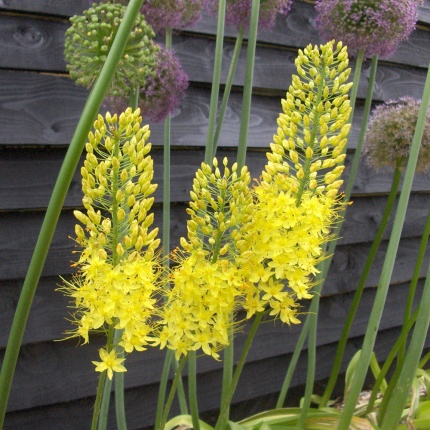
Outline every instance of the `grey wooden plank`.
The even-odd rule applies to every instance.
[[[68,22],[64,22],[41,18],[31,18],[23,16],[0,14],[0,48],[1,54],[0,67],[16,69],[39,70],[53,72],[55,71],[60,72],[65,70],[65,62],[63,53],[64,47],[64,33],[69,26]]]
[[[67,78],[35,73],[0,71],[0,124],[2,131],[0,138],[0,146],[9,145],[17,146],[67,145],[71,139],[88,95],[87,91],[77,86]],[[200,147],[205,146],[210,98],[210,89],[191,86],[188,90],[186,96],[172,115],[172,147]],[[248,146],[255,148],[268,148],[277,127],[276,120],[281,110],[281,98],[285,97],[285,93],[280,92],[270,96],[253,94],[248,140]],[[219,147],[234,147],[238,144],[242,106],[242,94],[235,90],[231,95],[219,141]],[[376,88],[381,97],[388,99],[408,95],[410,87],[414,87],[413,83],[407,84],[408,77],[404,75],[405,83],[397,88],[397,78],[390,69],[391,76],[386,75],[386,86],[384,92],[378,84]],[[356,108],[348,148],[356,147],[361,124],[362,106],[360,102]],[[163,146],[163,125],[150,122],[152,143],[156,146]],[[365,63],[360,92],[364,93],[366,89],[366,80],[370,71]],[[289,84],[289,76],[285,81],[285,85]],[[416,98],[421,97],[416,90]]]
[[[8,211],[30,209],[43,209],[47,207],[55,182],[66,152],[66,148],[51,148],[49,149],[34,148],[17,148],[0,150],[0,210]],[[171,201],[176,202],[187,202],[189,198],[189,193],[194,176],[204,158],[204,148],[194,148],[182,149],[175,147],[171,153]],[[388,192],[391,185],[392,175],[389,171],[377,172],[367,166],[362,162],[359,167],[353,192],[353,198],[378,194],[382,196]],[[248,151],[246,163],[253,178],[259,178],[267,160],[264,149],[257,150],[252,148]],[[154,195],[156,202],[162,202],[163,179],[162,174],[163,168],[162,149],[154,147],[151,152],[154,163],[155,176],[153,182],[159,185]],[[65,203],[65,207],[78,207],[82,205],[80,167],[83,161],[83,156],[72,182]],[[430,178],[428,174],[417,174],[413,184],[413,192],[425,192],[430,190]],[[231,165],[236,157],[236,150],[220,148],[216,154],[219,159],[227,157]],[[348,152],[344,177],[346,182],[354,153]]]
[[[23,346],[21,352],[10,398],[9,411],[15,411],[79,399],[94,395],[97,376],[90,361],[97,358],[97,348],[103,345],[104,340],[100,338],[92,338],[89,345],[79,346],[74,341],[54,342],[42,342]],[[293,352],[301,326],[290,327],[269,321],[260,326],[249,354],[247,363],[261,366],[262,362],[269,360],[273,357],[284,356]],[[156,384],[159,379],[163,360],[164,352],[157,349],[149,349],[142,353],[134,353],[128,356],[126,364],[128,370],[125,380],[126,388],[131,389]],[[336,342],[340,333],[347,309],[351,302],[352,294],[334,300],[322,299],[317,344],[319,351],[325,346]],[[403,308],[398,304],[406,302],[407,288],[403,285],[391,287],[387,297],[386,306],[380,327],[380,331],[395,329],[401,325],[403,320]],[[368,310],[374,298],[375,290],[368,290],[364,292],[362,304],[357,315],[357,320],[352,329],[350,337],[355,338],[364,335],[368,317]],[[198,374],[203,375],[218,371],[222,366],[222,362],[218,362],[209,357],[198,357]],[[249,325],[243,331],[237,334],[235,342],[236,348],[235,354],[237,360],[243,346]],[[246,377],[238,389],[243,391],[244,399],[249,398],[249,391],[246,387],[252,382]],[[257,390],[254,395],[266,394],[267,384],[264,389]],[[302,380],[295,380],[294,384],[302,383]],[[420,283],[418,296],[423,289]],[[377,349],[382,347],[377,342]]]
[[[276,400],[280,384],[284,376],[286,366],[291,358],[291,354],[273,357],[261,361],[246,364],[243,373],[237,393],[233,400],[232,415],[233,419],[241,419],[255,413],[274,407],[274,401],[267,400],[262,396],[269,395]],[[78,428],[88,428],[91,418],[91,407],[94,399],[90,397],[79,400],[40,407],[29,411],[19,411],[6,414],[5,430],[18,430],[32,426],[41,430],[55,430],[60,427],[64,430],[74,430]],[[149,424],[154,422],[157,393],[157,385],[149,385],[126,390],[125,394],[128,423],[128,428],[136,429],[148,428]],[[216,417],[216,410],[219,405],[221,370],[217,370],[198,376],[198,386],[202,393],[199,399],[199,406],[203,417],[210,425]],[[332,344],[318,348],[318,380],[314,392],[321,391],[322,382],[318,383],[320,378],[328,377],[335,355],[336,345]],[[302,391],[297,385],[304,384],[306,376],[307,356],[306,350],[298,363],[296,372],[292,381],[288,406],[299,406],[297,401]],[[386,357],[388,349],[395,340],[399,332],[397,329],[383,331],[375,349],[376,354],[381,360]],[[348,361],[353,356],[363,339],[355,338],[348,342],[345,355]],[[117,429],[113,412],[109,417],[108,430]],[[178,407],[174,403],[171,416],[179,413]],[[250,399],[252,399],[253,409],[249,409]],[[343,364],[342,373],[347,368]]]
[[[88,7],[88,0],[66,0],[68,1],[60,0],[0,0],[0,10],[19,12],[28,12],[67,17],[82,13],[83,10]]]

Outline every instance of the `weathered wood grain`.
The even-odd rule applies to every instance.
[[[10,211],[14,210],[43,209],[47,207],[55,182],[66,152],[66,148],[52,148],[45,150],[34,148],[26,148],[0,149],[0,210]],[[189,202],[189,193],[195,173],[204,158],[204,150],[200,148],[181,149],[176,146],[171,153],[171,201],[176,202]],[[392,174],[388,172],[377,172],[366,166],[363,161],[359,167],[353,191],[353,198],[378,194],[383,195],[390,190]],[[252,148],[248,151],[246,162],[251,174],[252,178],[259,178],[266,162],[266,150],[256,150]],[[151,153],[154,163],[155,176],[153,182],[159,185],[154,195],[156,202],[162,202],[163,179],[162,174],[162,149],[155,147]],[[82,196],[80,182],[80,168],[78,167],[68,193],[65,204],[66,208],[80,207]],[[415,179],[413,186],[413,192],[425,192],[430,190],[430,178],[428,174],[418,174]],[[232,165],[236,157],[235,149],[220,148],[216,154],[219,159],[227,157]],[[347,181],[354,152],[349,152],[346,161],[346,169],[343,177]],[[383,209],[379,202],[379,211]],[[83,157],[79,165],[83,164]],[[355,212],[355,205],[351,211]]]
[[[88,0],[66,0],[68,1],[60,0],[0,0],[0,10],[19,12],[30,12],[64,17],[68,17],[74,15],[82,13],[83,10],[87,8],[89,3]]]
[[[70,80],[63,77],[11,71],[0,71],[0,123],[2,130],[0,137],[0,146],[6,145],[11,146],[67,145],[71,139],[88,95],[87,91],[77,86]],[[172,116],[172,147],[186,147],[205,146],[211,89],[192,86],[188,90],[186,96]],[[248,142],[248,147],[259,148],[267,148],[277,127],[276,120],[281,110],[280,99],[286,95],[281,93],[271,96],[253,95]],[[242,105],[242,96],[240,92],[232,92],[219,140],[219,147],[235,147],[238,143]],[[362,117],[362,104],[357,104],[348,145],[349,148],[356,148]],[[162,146],[163,138],[163,125],[151,123],[151,142],[156,146]],[[386,98],[394,98],[408,94],[407,85],[404,90],[396,87],[394,76],[391,83],[387,81]],[[285,84],[289,86],[290,80],[286,77]],[[362,81],[363,91],[366,91],[366,85]],[[367,64],[363,69],[368,74]]]
[[[98,359],[97,349],[103,345],[104,338],[93,337],[88,345],[78,346],[75,340],[59,342],[41,342],[24,345],[21,352],[10,401],[10,410],[19,410],[42,405],[72,400],[93,395],[97,376],[90,361]],[[260,326],[248,358],[248,362],[256,362],[292,352],[301,326],[297,325],[290,327],[269,321]],[[131,388],[157,383],[161,373],[163,352],[156,349],[150,349],[142,353],[132,353],[127,358],[126,388]],[[320,347],[337,341],[342,325],[353,295],[349,294],[334,299],[322,299],[317,343]],[[388,296],[384,315],[379,329],[385,330],[401,326],[403,319],[403,308],[398,303],[406,303],[407,289],[403,284],[391,288]],[[371,308],[375,292],[374,288],[365,291],[351,336],[356,337],[364,334],[368,318],[367,310]],[[199,357],[199,373],[207,373],[221,368],[223,364],[208,357]],[[246,337],[247,327],[243,333],[236,336],[236,359],[238,359]],[[47,374],[51,375],[49,385],[44,384]],[[67,392],[63,392],[64,385],[68,387]],[[26,395],[23,395],[23,387],[26,387]],[[418,298],[421,290],[422,283],[418,290]]]
[[[283,378],[286,366],[291,358],[291,354],[273,357],[261,361],[246,364],[243,373],[243,379],[240,383],[234,401],[232,416],[241,419],[274,406],[273,404],[260,402],[249,411],[249,402],[242,403],[247,400],[260,397],[260,393],[273,394],[275,399]],[[12,412],[7,415],[6,424],[8,430],[17,430],[32,426],[41,430],[55,430],[60,427],[64,430],[74,430],[78,428],[87,428],[91,420],[92,406],[94,398],[89,397],[81,400],[39,407],[33,410],[31,415],[23,411]],[[126,390],[125,397],[128,422],[128,429],[141,429],[154,422],[154,414],[158,390],[156,385],[149,385],[144,388],[140,387]],[[216,410],[219,405],[221,370],[217,370],[198,376],[198,389],[203,392],[199,397],[199,406],[201,411],[207,411]],[[318,372],[317,378],[328,377],[334,358],[336,345],[331,344],[319,348]],[[375,348],[378,358],[383,359],[400,331],[394,329],[383,331],[380,340]],[[307,356],[306,350],[298,362],[297,371],[293,378],[291,386],[292,397],[298,398],[294,393],[298,385],[305,383]],[[361,342],[363,338],[354,338],[347,345],[345,356],[348,360],[353,356]],[[112,430],[116,429],[115,420],[113,410],[109,417],[108,428]],[[171,416],[178,414],[178,408],[175,403],[172,409]],[[207,414],[212,420],[216,413]],[[297,402],[287,404],[291,406],[298,406]],[[347,368],[343,364],[342,373]]]

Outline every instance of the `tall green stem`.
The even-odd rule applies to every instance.
[[[226,109],[231,91],[232,85],[236,70],[241,49],[243,43],[244,27],[241,27],[237,35],[234,49],[228,74],[224,91],[217,124],[213,141],[212,154],[213,157],[216,153],[217,146],[222,127]]]
[[[237,161],[239,168],[244,167],[246,159],[247,143],[251,105],[253,80],[255,57],[256,45],[257,41],[258,23],[260,4],[260,0],[252,0],[251,9],[249,33],[248,40],[246,66],[245,79],[243,95],[242,112],[237,157]]]
[[[189,367],[188,378],[189,402],[193,425],[193,430],[200,430],[200,426],[198,406],[197,384],[197,380],[196,376],[197,372],[196,365],[196,351],[189,352],[188,363]]]
[[[416,166],[430,97],[430,69],[429,67],[421,107],[419,114],[413,141],[411,148],[402,189],[390,239],[374,303],[369,320],[357,368],[352,383],[351,389],[346,400],[344,409],[340,417],[338,429],[343,430],[348,429],[360,393],[365,379],[379,326],[388,290],[402,231]],[[392,409],[390,415],[397,416],[397,412],[401,413],[401,410]],[[413,360],[409,357],[409,352],[407,356],[409,366],[413,364]],[[400,395],[398,395],[395,404],[401,404]],[[410,371],[409,367],[401,374],[405,374]],[[407,396],[407,390],[404,384],[403,389]],[[383,430],[388,430],[384,423]],[[393,425],[390,429],[395,428]],[[391,418],[389,422],[393,422]]]
[[[86,103],[66,155],[53,191],[26,276],[18,303],[16,313],[12,325],[0,375],[0,429],[3,425],[14,373],[25,328],[33,299],[41,274],[66,195],[79,161],[89,131],[93,121],[99,110],[104,96],[112,80],[116,67],[120,60],[136,17],[144,0],[130,0],[114,41],[105,63]]]
[[[337,380],[341,367],[346,346],[348,341],[348,337],[357,311],[366,282],[387,226],[395,201],[401,177],[401,171],[399,166],[395,171],[390,191],[385,209],[379,226],[358,282],[348,314],[344,325],[342,331],[336,351],[333,367],[323,395],[321,400],[320,407],[325,407],[329,400]]]
[[[405,308],[403,324],[404,325],[409,321],[412,310],[416,289],[420,275],[422,265],[424,260],[428,242],[430,233],[430,209],[427,216],[426,223],[424,229],[421,239],[420,245],[412,279],[409,288],[407,302]],[[404,357],[406,349],[407,338],[405,338],[400,349],[399,354],[399,358]]]
[[[165,405],[162,417],[160,421],[159,427],[156,427],[155,430],[163,430],[167,421],[168,416],[178,384],[181,379],[181,374],[187,360],[187,356],[183,356],[180,360],[177,367],[168,398]]]
[[[227,428],[228,414],[230,408],[230,404],[232,399],[238,382],[242,371],[245,364],[248,353],[252,344],[254,338],[263,316],[263,312],[260,312],[255,315],[253,323],[249,332],[246,340],[240,357],[233,375],[232,381],[227,394],[223,399],[220,410],[220,413],[214,430],[223,430]]]
[[[224,24],[226,4],[226,0],[220,0],[219,2],[217,26],[217,31],[215,51],[214,66],[212,81],[210,105],[209,110],[208,127],[204,161],[207,164],[211,164],[214,156],[213,149],[213,143],[216,119],[219,94],[222,60],[223,50],[224,28]]]

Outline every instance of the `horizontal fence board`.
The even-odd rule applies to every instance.
[[[93,337],[88,345],[77,346],[77,341],[51,342],[43,342],[25,345],[22,348],[12,389],[9,410],[20,410],[47,404],[74,400],[93,395],[97,378],[91,360],[98,360],[97,349],[103,345],[104,341],[103,337]],[[248,358],[249,363],[268,359],[274,356],[291,353],[294,348],[301,326],[297,325],[291,327],[268,321],[260,326]],[[127,389],[157,383],[160,377],[164,352],[151,348],[142,353],[133,353],[128,356],[126,364],[128,371],[125,382]],[[343,322],[352,299],[352,293],[334,299],[322,299],[317,342],[319,347],[336,342],[340,334]],[[403,307],[398,304],[406,302],[407,290],[404,285],[390,287],[383,318],[379,329],[385,330],[401,326],[403,319]],[[368,313],[374,299],[375,289],[368,289],[364,293],[355,324],[349,337],[363,336],[367,325]],[[221,368],[223,364],[208,357],[200,357],[199,362],[199,373],[207,373]],[[235,355],[238,360],[250,324],[248,323],[243,333],[237,334]],[[422,288],[421,283],[418,289],[418,298]],[[62,388],[68,387],[67,392]]]
[[[246,363],[237,392],[233,400],[232,416],[242,418],[275,406],[260,401],[249,411],[249,404],[239,403],[268,394],[274,394],[278,392],[282,381],[285,375],[285,369],[291,358],[291,354],[272,357],[258,362]],[[31,415],[24,411],[11,412],[6,417],[5,430],[19,430],[30,426],[42,430],[56,430],[60,427],[64,430],[74,430],[78,428],[88,428],[91,422],[93,398],[86,398],[75,401],[39,407],[33,410]],[[125,399],[129,429],[141,429],[153,423],[155,419],[155,412],[158,389],[158,385],[150,385],[126,390]],[[198,376],[198,389],[203,392],[199,397],[199,407],[201,412],[215,410],[219,407],[221,370],[216,370]],[[335,357],[336,349],[336,344],[331,344],[318,348],[317,380],[328,377]],[[394,329],[381,332],[381,337],[375,348],[375,352],[380,360],[385,358],[389,349],[399,334],[399,330]],[[306,350],[298,362],[296,372],[292,379],[290,393],[296,398],[295,392],[298,385],[305,383],[307,362],[307,355]],[[356,338],[349,341],[346,348],[345,357],[348,361],[354,355],[361,344],[363,338]],[[108,426],[109,430],[117,429],[113,410],[109,417]],[[178,406],[174,403],[170,417],[179,414]],[[299,406],[296,402],[286,404],[290,406]],[[347,369],[345,363],[342,367],[342,373]],[[212,413],[208,415],[215,418],[217,413]]]
[[[40,211],[32,212],[5,212],[0,218],[0,231],[2,231],[2,241],[0,245],[0,280],[6,280],[24,278],[43,220],[44,212]],[[339,243],[347,247],[353,246],[361,257],[362,253],[366,253],[368,244],[372,242],[374,234],[378,226],[381,215],[383,200],[377,197],[371,199],[356,200],[355,205],[358,208],[363,205],[361,209],[351,208],[347,213],[347,220],[341,233],[341,238]],[[77,222],[73,215],[72,211],[64,210],[60,217],[43,272],[45,276],[71,273],[70,262],[74,259],[72,253],[75,248],[74,243],[68,236],[74,237],[74,226]],[[418,242],[426,220],[428,211],[428,196],[415,196],[410,201],[411,205],[405,222],[404,233],[405,244],[415,247]],[[180,237],[187,235],[186,224],[187,217],[185,204],[176,204],[171,207],[171,248],[178,246]],[[154,225],[160,227],[159,237],[161,237],[162,211],[161,207],[157,205],[154,209],[155,220]],[[339,256],[340,262],[344,258],[356,258],[350,254],[353,249],[346,248],[346,257]],[[413,261],[414,255],[409,258],[405,256],[407,264]]]
[[[43,17],[36,17],[32,19],[27,16],[11,15],[0,15],[0,47],[4,54],[0,60],[0,67],[15,68],[20,68],[28,70],[65,71],[65,64],[62,49],[64,41],[63,35],[70,24],[66,22],[45,21]],[[315,10],[313,5],[302,2],[294,2],[291,12],[285,17],[278,16],[277,23],[273,31],[261,31],[258,36],[259,43],[280,45],[292,48],[301,48],[309,44],[319,44],[324,42],[318,36],[315,26]],[[409,39],[401,43],[393,56],[389,58],[390,63],[405,64],[410,66],[427,67],[430,56],[430,32],[420,28],[413,32]],[[196,39],[202,34],[212,36],[216,33],[216,18],[203,13],[203,18],[197,25],[190,28],[187,38]],[[235,38],[238,31],[233,27],[226,27],[226,36]],[[54,5],[51,12],[55,15],[59,11]],[[164,37],[159,37],[160,42],[164,42]],[[174,37],[175,42],[182,37]]]
[[[0,71],[0,124],[2,128],[0,139],[0,146],[7,145],[12,146],[67,145],[71,140],[88,95],[86,90],[76,86],[69,78],[26,72]],[[183,147],[204,146],[206,141],[210,95],[210,88],[189,87],[186,96],[172,115],[172,147]],[[281,100],[285,95],[266,96],[253,94],[248,140],[248,146],[255,148],[268,148],[277,127],[276,121],[281,111]],[[238,92],[233,92],[230,97],[219,141],[219,147],[234,147],[238,144],[242,106],[242,95]],[[351,149],[356,147],[364,108],[359,104],[356,109],[348,145]],[[151,141],[156,146],[162,146],[163,138],[163,125],[149,122],[151,129]],[[408,86],[404,89],[396,88],[398,96],[408,95]],[[291,78],[287,78],[285,84],[289,85]]]
[[[87,8],[90,2],[87,0],[66,0],[68,1],[60,0],[0,0],[0,11],[28,12],[52,15],[56,15],[64,17],[68,17],[73,15],[80,14]]]
[[[0,149],[0,210],[6,211],[36,209],[43,209],[47,206],[66,152],[66,148],[52,148],[48,150],[32,148]],[[204,150],[196,148],[184,149],[175,148],[171,153],[171,201],[175,203],[189,201],[192,184],[195,173],[204,159]],[[386,171],[378,172],[370,168],[362,161],[359,166],[353,190],[353,199],[377,194],[382,195],[387,194],[391,186],[392,173]],[[74,208],[82,206],[82,199],[80,170],[84,157],[82,157],[71,184],[65,203],[65,207]],[[258,150],[250,149],[247,155],[246,162],[252,178],[259,178],[267,160],[265,150]],[[158,188],[154,194],[156,202],[162,202],[163,179],[162,174],[162,149],[157,147],[152,149],[151,155],[154,160],[154,183],[158,184]],[[430,192],[430,176],[426,174],[417,174],[413,183],[413,192]],[[218,159],[228,157],[230,165],[236,160],[236,149],[219,148],[217,154]],[[349,152],[345,163],[346,167],[343,178],[347,181],[354,153]]]

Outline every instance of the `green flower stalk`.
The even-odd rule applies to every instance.
[[[80,337],[88,344],[90,331],[108,332],[113,328],[123,330],[119,343],[127,353],[145,350],[154,338],[154,324],[151,319],[156,311],[156,295],[159,291],[160,264],[157,251],[160,241],[157,237],[158,229],[150,229],[153,222],[153,214],[149,214],[154,198],[150,197],[157,187],[151,183],[153,175],[153,162],[149,154],[151,144],[147,142],[150,134],[148,126],[141,127],[140,109],[133,112],[130,108],[119,116],[107,113],[105,120],[100,114],[94,125],[95,132],[90,132],[86,146],[87,156],[81,171],[82,176],[83,202],[86,212],[75,211],[75,216],[84,226],[77,224],[75,230],[77,244],[83,248],[75,265],[79,270],[70,283],[65,281],[61,290],[72,299],[72,305],[76,310],[72,319],[77,328],[69,332],[70,337]],[[110,380],[114,372],[122,372],[126,370],[122,363],[125,359],[116,357],[115,347],[108,343],[105,349],[100,350],[101,362],[93,362],[99,372],[106,371]]]
[[[237,309],[242,292],[243,282],[236,263],[247,227],[252,217],[252,195],[249,188],[250,176],[246,166],[239,171],[236,162],[229,170],[227,159],[223,160],[223,173],[218,166],[218,161],[213,159],[213,168],[204,162],[195,177],[188,212],[190,219],[187,223],[188,239],[181,238],[181,248],[174,251],[172,258],[178,265],[172,269],[172,290],[167,293],[167,302],[161,322],[163,326],[160,333],[160,346],[174,350],[178,359],[189,352],[201,349],[206,354],[218,359],[218,351],[229,344],[229,334],[234,328],[231,323],[230,317]]]
[[[66,31],[65,46],[65,57],[70,77],[75,80],[78,85],[90,88],[97,78],[110,50],[127,7],[120,4],[110,3],[98,4],[94,4],[79,16],[75,16],[70,19],[72,26]],[[156,54],[159,48],[151,41],[155,35],[150,25],[146,23],[142,15],[138,14],[123,54],[114,75],[109,94],[115,96],[122,96],[129,93],[130,86],[137,87],[144,87],[148,77],[153,76],[156,64]]]

